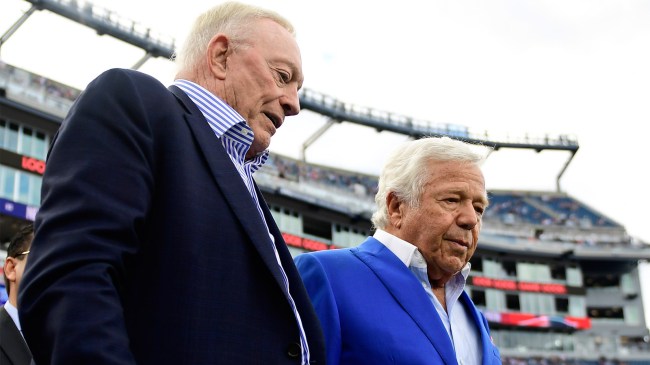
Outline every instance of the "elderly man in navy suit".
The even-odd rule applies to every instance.
[[[287,116],[299,114],[298,91],[303,81],[301,57],[291,24],[275,12],[229,1],[207,11],[197,19],[177,57],[179,72],[169,89],[150,76],[132,70],[109,70],[90,83],[66,116],[49,151],[42,189],[42,204],[36,218],[36,234],[20,297],[20,315],[25,336],[37,364],[148,365],[173,364],[324,364],[324,345],[318,319],[282,237],[251,175],[267,160],[270,140]]]
[[[380,365],[397,364],[420,365],[442,364],[451,365],[501,365],[499,350],[492,344],[487,321],[463,290],[470,268],[469,261],[477,247],[482,217],[488,202],[483,175],[479,167],[482,157],[464,143],[446,137],[422,139],[405,143],[391,155],[380,176],[378,191],[375,198],[377,209],[372,218],[376,232],[358,247],[305,254],[296,257],[296,261],[315,306],[325,334],[328,365]]]

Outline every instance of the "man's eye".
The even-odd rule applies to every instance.
[[[288,73],[281,71],[277,71],[278,77],[279,80],[286,84],[287,83],[289,83],[291,79],[291,77]]]

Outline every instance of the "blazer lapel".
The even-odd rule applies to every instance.
[[[466,309],[469,309],[475,324],[479,330],[481,336],[482,352],[483,364],[491,364],[493,359],[496,359],[500,357],[498,350],[493,344],[488,331],[487,323],[484,322],[484,318],[472,302],[469,296],[465,291],[461,295],[460,299]]]
[[[287,294],[281,272],[271,245],[271,241],[261,216],[253,200],[244,198],[250,196],[249,192],[225,150],[208,125],[203,115],[198,108],[184,92],[175,86],[170,86],[169,90],[174,94],[186,110],[185,119],[191,130],[197,143],[205,158],[216,183],[223,192],[224,197],[256,247],[265,263],[282,289]]]
[[[370,268],[404,310],[414,321],[427,337],[446,365],[456,365],[457,361],[451,340],[433,305],[417,279],[413,274],[389,249],[371,236],[360,246],[351,250],[355,255]]]
[[[31,358],[31,354],[20,332],[10,316],[3,307],[0,310],[0,336],[0,349],[2,349],[11,361],[16,364],[28,364]]]

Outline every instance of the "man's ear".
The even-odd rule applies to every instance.
[[[390,192],[386,197],[386,203],[388,215],[389,224],[393,227],[399,229],[401,226],[403,215],[402,209],[405,204],[398,198],[394,192]]]
[[[212,74],[216,78],[221,80],[225,79],[226,73],[227,58],[232,52],[232,42],[226,35],[219,33],[212,37],[208,45],[206,57],[208,66]]]
[[[16,259],[12,257],[8,257],[5,261],[4,267],[3,267],[5,278],[6,276],[7,280],[12,281],[12,282],[16,280],[16,269],[15,271],[16,263]]]

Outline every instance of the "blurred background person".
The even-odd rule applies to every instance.
[[[8,294],[8,300],[0,310],[0,365],[26,365],[30,364],[31,358],[31,353],[23,337],[17,309],[18,305],[18,293],[20,284],[33,238],[33,224],[27,224],[12,238],[7,249],[7,257],[4,264],[4,277],[6,290]]]

